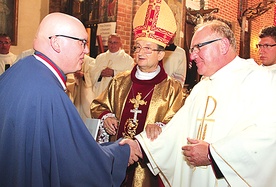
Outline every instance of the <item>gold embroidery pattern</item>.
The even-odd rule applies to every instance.
[[[136,97],[131,99],[130,100],[129,102],[133,104],[134,107],[135,108],[130,111],[133,113],[134,113],[134,115],[133,119],[128,119],[126,122],[125,127],[124,125],[124,130],[123,134],[124,138],[128,138],[133,139],[136,134],[136,130],[138,126],[137,114],[143,112],[140,110],[138,110],[139,106],[144,105],[148,104],[147,103],[147,102],[143,100],[146,98],[142,99],[141,93],[138,93]]]
[[[207,99],[205,108],[203,117],[201,120],[200,118],[196,120],[202,121],[201,122],[199,128],[198,127],[197,138],[199,140],[203,140],[205,139],[208,125],[204,122],[209,121],[213,122],[216,120],[214,119],[208,119],[214,112],[216,108],[217,103],[215,98],[211,96],[208,96]],[[214,103],[214,107],[210,113],[210,114],[207,115],[207,111],[209,103],[209,101],[211,98]]]

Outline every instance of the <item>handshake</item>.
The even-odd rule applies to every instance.
[[[137,140],[128,139],[124,139],[118,143],[121,145],[123,145],[128,144],[130,147],[130,155],[128,165],[130,165],[138,161],[140,159],[138,158],[143,158],[142,152],[139,144]]]
[[[143,158],[142,152],[140,146],[140,145],[137,140],[128,139],[124,139],[118,144],[123,145],[128,144],[130,147],[130,152],[129,165],[130,165],[139,160],[139,158]],[[116,117],[107,117],[104,121],[103,127],[108,134],[111,135],[115,135],[117,132],[118,127],[119,123]],[[159,125],[153,124],[147,124],[145,130],[148,138],[153,141],[154,140],[159,136],[162,131],[161,127]]]

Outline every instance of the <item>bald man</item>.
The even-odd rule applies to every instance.
[[[134,145],[119,145],[119,141],[106,145],[100,145],[96,143],[85,126],[76,109],[66,94],[66,74],[75,72],[81,69],[83,62],[84,56],[89,50],[87,46],[87,34],[83,25],[78,19],[62,13],[51,13],[43,19],[38,29],[34,42],[34,54],[18,61],[12,68],[0,77],[0,154],[0,186],[56,186],[119,186],[124,178],[127,166],[137,160],[141,153],[135,149]]]

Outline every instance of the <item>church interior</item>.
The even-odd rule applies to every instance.
[[[156,0],[154,9],[151,0],[96,0],[0,0],[0,25],[9,36],[3,36],[7,41],[0,41],[0,45],[9,46],[10,51],[2,56],[12,53],[19,56],[31,49],[32,55],[9,64],[3,63],[6,71],[0,77],[0,186],[90,186],[176,186],[276,186],[274,175],[276,168],[276,163],[273,158],[276,154],[276,104],[275,69],[266,69],[259,51],[272,49],[269,54],[276,60],[276,48],[275,37],[268,37],[273,43],[261,42],[262,38],[259,34],[264,27],[276,25],[276,0]],[[186,65],[184,70],[175,65],[177,72],[172,77],[165,68],[165,55],[178,50],[182,51],[169,56],[177,57],[169,62],[181,62]],[[196,25],[213,20],[224,21],[229,27],[224,24],[215,22],[195,31]],[[95,134],[92,139],[86,127],[90,122]],[[81,22],[69,16],[62,14],[47,15],[56,12],[61,12],[78,18]],[[116,50],[112,51],[109,46],[116,46]],[[92,124],[91,118],[95,120],[97,125]],[[166,9],[161,9],[161,4],[165,5]],[[157,26],[161,22],[165,28]],[[267,65],[276,67],[276,63]],[[150,128],[151,136],[146,132]],[[167,48],[173,45],[173,50]],[[95,142],[107,144],[99,145]],[[236,43],[233,38],[234,32]]]
[[[131,48],[133,44],[132,20],[137,10],[144,0],[51,0],[14,0],[14,19],[12,23],[13,27],[12,37],[13,43],[11,50],[14,54],[19,54],[23,51],[32,48],[32,42],[39,24],[43,17],[49,13],[54,12],[64,12],[79,18],[85,26],[90,36],[89,40],[90,52],[90,56],[94,57],[106,49],[103,35],[100,39],[97,35],[105,34],[106,27],[121,35],[124,50],[132,56]],[[274,0],[232,0],[228,1],[218,0],[166,0],[166,1],[174,13],[177,23],[176,44],[188,51],[189,47],[189,43],[193,33],[193,29],[196,24],[206,20],[219,19],[224,21],[230,25],[235,34],[238,46],[237,53],[244,58],[252,58],[259,63],[257,50],[255,46],[258,41],[258,33],[262,27],[275,24],[276,10],[276,5]]]

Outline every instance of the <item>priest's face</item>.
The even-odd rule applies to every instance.
[[[135,61],[138,65],[140,70],[143,72],[152,72],[156,70],[158,66],[159,61],[162,60],[165,54],[165,52],[158,49],[158,45],[152,42],[141,40],[137,41],[134,47],[135,57]]]
[[[197,30],[194,35],[191,42],[190,53],[190,59],[195,62],[197,67],[197,71],[200,75],[209,76],[213,75],[213,74],[221,68],[221,63],[219,63],[221,60],[221,55],[220,57],[221,51],[221,43],[223,39],[222,37],[218,36],[211,31],[209,27],[204,27]]]
[[[115,53],[121,49],[122,44],[120,38],[121,37],[115,36],[110,36],[108,39],[108,49],[111,53]]]

